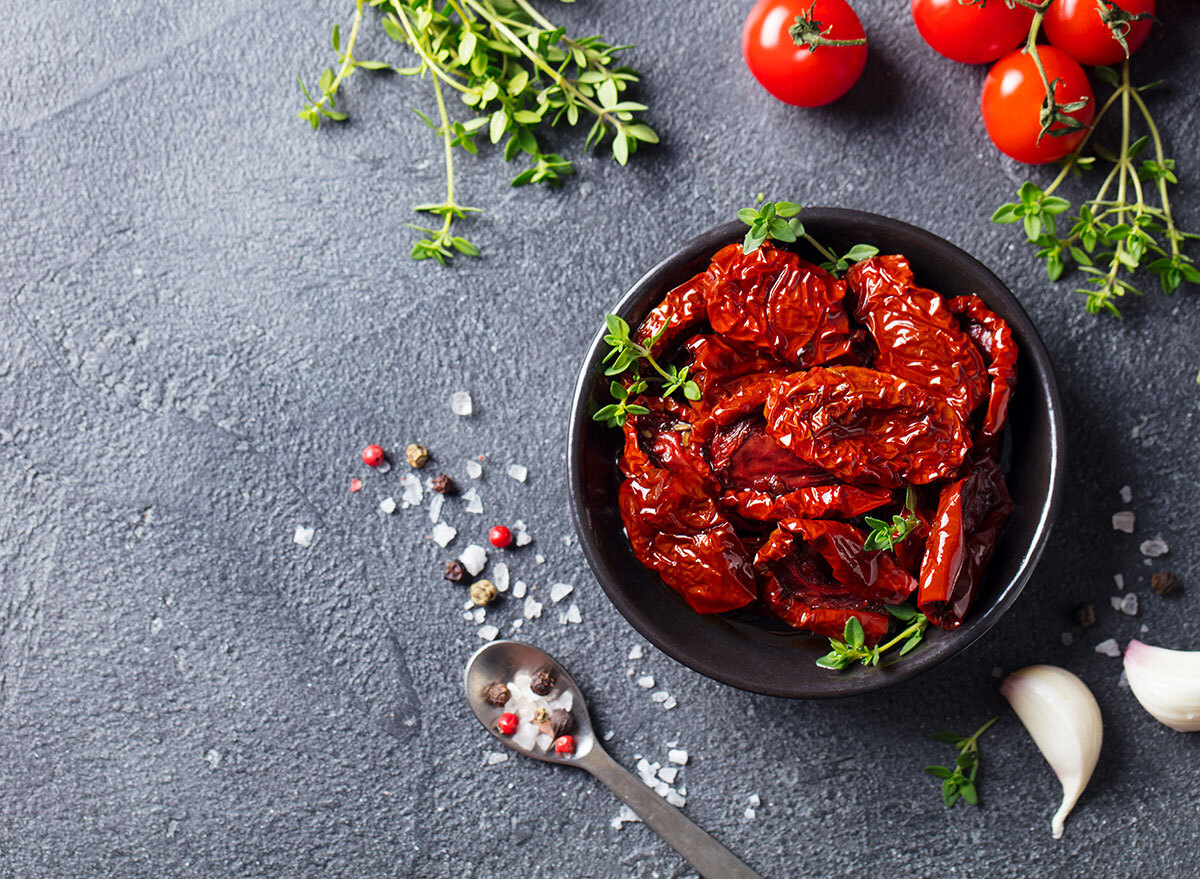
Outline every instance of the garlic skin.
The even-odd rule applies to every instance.
[[[1091,777],[1101,751],[1103,727],[1099,706],[1089,688],[1076,676],[1062,668],[1046,665],[1034,665],[1013,672],[1001,683],[1000,692],[1008,701],[1062,784],[1063,792],[1062,803],[1052,819],[1052,832],[1055,839],[1062,838],[1065,819],[1075,805]]]
[[[1124,656],[1124,667],[1130,688],[1137,699],[1148,712],[1166,726],[1181,732],[1200,731],[1200,651],[1179,651],[1149,645],[1134,639],[1127,647]]]

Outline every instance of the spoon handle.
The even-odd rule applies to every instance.
[[[601,748],[595,747],[579,764],[611,789],[616,796],[640,816],[642,820],[707,879],[762,879],[758,875],[714,838],[683,815],[681,811],[668,803],[640,780],[617,763]]]

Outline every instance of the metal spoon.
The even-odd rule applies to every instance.
[[[582,694],[566,670],[548,654],[528,644],[511,641],[494,641],[477,650],[467,662],[464,678],[466,700],[481,724],[504,745],[522,754],[536,759],[585,769],[606,785],[650,827],[707,879],[761,879],[758,875],[717,841],[612,759],[601,747],[594,733]],[[511,681],[517,673],[535,674],[544,668],[555,676],[555,692],[571,691],[573,700],[572,711],[575,721],[576,752],[563,757],[551,750],[519,747],[509,736],[500,735],[495,723],[504,710],[485,702],[483,691],[490,683]]]

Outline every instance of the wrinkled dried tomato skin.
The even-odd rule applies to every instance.
[[[994,451],[998,436],[1005,423],[1010,399],[1017,382],[1018,351],[1011,330],[1006,323],[986,307],[976,295],[954,297],[948,303],[950,310],[957,315],[964,330],[986,359],[991,380],[991,389],[983,422],[975,439],[976,447]]]
[[[988,386],[986,369],[978,350],[963,331],[945,299],[936,293],[916,286],[907,260],[901,256],[883,255],[858,262],[847,273],[847,281],[857,300],[853,316],[867,327],[877,344],[873,365],[876,369],[908,380],[925,388],[949,403],[961,420],[966,421],[971,413],[987,396]]]
[[[663,362],[685,367],[702,394],[696,401],[655,397],[655,386],[634,401],[650,412],[630,415],[624,427],[619,507],[634,555],[699,613],[717,613],[750,606],[801,630],[840,639],[849,620],[858,619],[871,646],[886,637],[891,620],[884,607],[916,596],[918,608],[940,627],[956,628],[969,610],[1013,505],[993,456],[1016,381],[1017,350],[1009,327],[972,295],[947,300],[916,285],[905,258],[885,255],[855,265],[844,281],[768,243],[748,256],[735,244],[716,253],[706,271],[670,291],[633,333],[641,344],[658,335],[653,354]],[[915,515],[918,526],[891,551],[865,551],[867,514],[889,522],[893,515]],[[904,506],[909,488],[916,508]]]
[[[963,621],[978,590],[985,569],[993,554],[1002,529],[1014,508],[1001,472],[992,458],[983,458],[974,463],[971,474],[942,488],[938,509],[933,519],[920,574],[917,607],[935,624],[948,629],[957,628]]]
[[[859,367],[830,367],[798,372],[777,383],[769,394],[764,409],[769,434],[798,457],[826,469],[845,482],[872,484],[895,489],[907,483],[921,484],[953,476],[965,457],[970,444],[960,421],[949,405],[916,385],[886,373]]]
[[[707,315],[713,330],[726,339],[747,343],[782,360],[801,365],[815,365],[846,354],[850,349],[849,321],[843,305],[845,285],[821,269],[790,253],[765,244],[749,255],[744,254],[739,244],[724,247],[714,256],[707,273]]]

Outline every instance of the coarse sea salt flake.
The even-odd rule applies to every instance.
[[[482,624],[486,618],[486,608],[482,607],[478,607],[473,610],[473,618],[476,624]]]
[[[463,494],[463,499],[466,503],[465,512],[473,514],[483,514],[483,507],[481,499],[477,491],[473,487]]]
[[[1155,537],[1142,543],[1139,548],[1141,553],[1148,558],[1155,558],[1160,557],[1168,553],[1169,549],[1168,545],[1159,537]]]
[[[459,556],[459,560],[465,567],[469,575],[474,576],[478,575],[486,566],[488,558],[486,551],[483,547],[475,544],[470,544],[462,550]]]
[[[439,493],[434,493],[430,505],[429,516],[430,522],[436,524],[439,520],[441,511],[444,503],[444,496]]]
[[[532,542],[532,537],[525,531],[518,531],[515,536],[515,544],[518,546],[525,546]]]
[[[756,812],[754,808],[747,807],[744,811],[744,818],[747,820],[755,820],[756,816]]]
[[[419,477],[411,473],[407,473],[401,477],[400,482],[403,490],[401,501],[405,507],[415,506],[421,503],[423,496],[423,489]]]
[[[613,730],[610,730],[603,734],[603,741],[611,741],[615,734]]]
[[[432,539],[440,546],[444,548],[456,537],[457,533],[456,529],[445,523],[437,523],[432,530]]]
[[[480,463],[476,460],[472,460],[468,459],[465,466],[468,477],[474,479],[479,479],[482,475],[483,469]]]
[[[1121,596],[1110,596],[1110,604],[1114,610],[1120,610],[1122,605],[1122,600]]]
[[[638,678],[637,682],[638,686],[647,689],[652,689],[656,683],[652,676],[647,675]]]
[[[491,766],[506,762],[509,758],[509,754],[502,752],[488,752],[485,756],[485,761],[486,765]]]
[[[527,530],[527,525],[524,520],[518,519],[513,524],[513,530],[519,532]]]
[[[666,710],[671,710],[675,708],[678,704],[676,698],[673,696],[671,696],[662,703],[662,707]]]
[[[545,563],[546,560],[544,555],[540,554],[535,554],[535,563],[540,565]]]
[[[750,806],[756,808],[761,805],[761,800],[758,794],[753,794],[749,796],[748,801]]]
[[[508,565],[504,562],[500,562],[493,566],[492,580],[494,584],[499,592],[504,592],[508,591],[510,583],[510,573]]]
[[[313,540],[315,533],[315,528],[311,528],[298,525],[295,530],[293,538],[294,543],[302,547],[306,548],[310,546]]]
[[[1134,533],[1135,527],[1135,514],[1131,511],[1121,511],[1112,515],[1112,526],[1114,530],[1130,534]]]
[[[666,796],[667,802],[678,808],[683,808],[686,804],[686,798],[679,793],[674,791],[669,791]]]
[[[666,797],[671,792],[669,787],[666,783],[659,781],[655,781],[651,786],[660,797]]]
[[[512,588],[512,593],[514,598],[520,599],[525,597],[527,593],[527,584],[522,579],[515,582]]]
[[[1120,500],[1124,503],[1129,503],[1132,501],[1133,495],[1131,487],[1125,484],[1119,491]]]
[[[642,819],[628,806],[621,806],[619,813],[610,821],[610,826],[617,830],[621,829],[625,823],[630,823],[641,822]]]
[[[686,765],[688,762],[689,756],[687,751],[683,749],[672,749],[668,751],[668,761],[678,765]]]
[[[658,773],[657,772],[659,778],[668,784],[674,784],[680,768],[673,766],[659,768]]]
[[[1131,592],[1126,594],[1119,604],[1118,609],[1124,613],[1131,616],[1136,616],[1138,611],[1138,597],[1135,593]]]
[[[1119,573],[1113,575],[1113,577],[1115,584],[1119,590],[1124,590],[1125,584],[1123,574]]]
[[[499,632],[498,628],[494,625],[488,624],[478,628],[477,633],[479,637],[487,641],[492,641],[498,636]]]
[[[464,620],[469,622],[474,620],[474,615],[472,611],[464,611],[463,616]]]
[[[582,621],[581,612],[578,606],[573,602],[569,607],[566,616],[567,623],[576,624],[580,624]]]
[[[392,497],[387,497],[380,501],[379,506],[380,513],[389,514],[394,513],[398,506]]]
[[[650,698],[653,702],[658,703],[664,702],[669,698],[670,694],[666,691],[659,690],[652,693]]]
[[[525,618],[530,619],[540,618],[542,612],[543,604],[534,600],[532,596],[525,598],[524,610],[523,610]]]
[[[526,467],[516,464],[511,464],[507,469],[507,475],[514,480],[522,483],[526,482],[528,471]]]
[[[570,594],[574,590],[572,585],[561,583],[556,583],[551,586],[550,595],[552,603],[557,603]]]
[[[470,416],[473,411],[473,404],[472,399],[469,393],[464,391],[459,391],[451,394],[450,399],[450,406],[453,413],[463,417]]]
[[[634,645],[631,649],[628,655],[628,660],[637,660],[643,658],[643,650],[641,645]]]
[[[1121,655],[1121,650],[1118,642],[1114,639],[1110,638],[1103,641],[1095,646],[1095,652],[1110,657],[1117,657]]]

